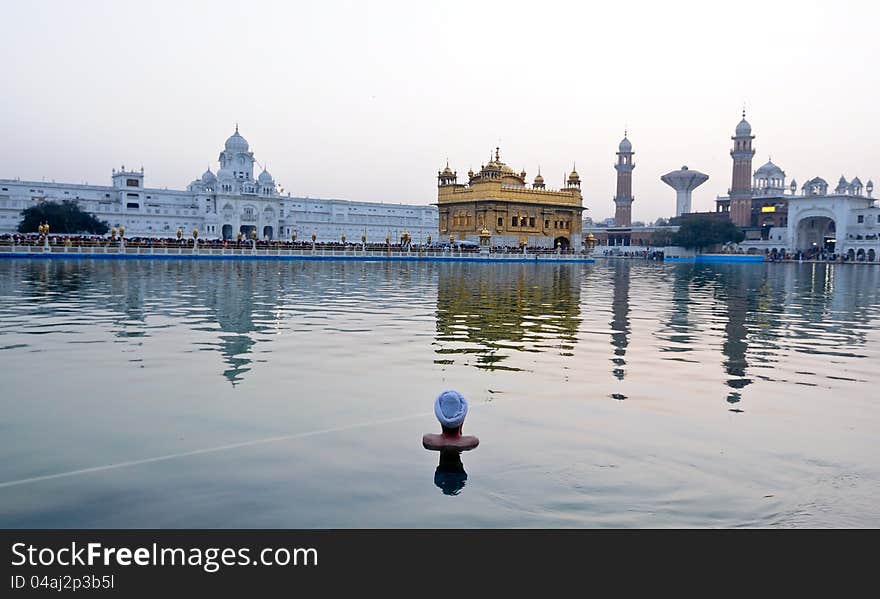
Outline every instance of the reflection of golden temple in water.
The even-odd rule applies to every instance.
[[[580,269],[578,265],[535,265],[506,263],[494,265],[490,268],[464,264],[443,264],[438,266],[436,353],[447,358],[437,359],[436,363],[451,363],[455,354],[476,354],[476,367],[491,370],[520,370],[500,363],[510,356],[505,350],[528,351],[556,348],[564,355],[571,355],[581,321],[580,312]]]

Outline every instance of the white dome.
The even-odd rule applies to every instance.
[[[212,173],[210,169],[209,169],[205,171],[201,177],[202,182],[207,183],[211,183],[215,181],[216,181],[216,176]]]
[[[249,146],[248,142],[239,134],[237,126],[233,135],[228,138],[225,143],[225,148],[227,152],[248,152]]]
[[[258,182],[262,184],[271,184],[274,182],[272,176],[268,171],[264,169],[260,174],[258,178]]]
[[[785,173],[781,168],[770,161],[767,162],[767,163],[758,168],[755,172],[755,176],[761,178],[775,178],[782,179],[785,177]]]
[[[737,126],[736,129],[736,136],[747,136],[751,135],[751,127],[749,123],[743,118]]]
[[[620,142],[619,147],[619,152],[623,153],[627,153],[632,151],[632,145],[628,138],[624,136],[624,139]]]

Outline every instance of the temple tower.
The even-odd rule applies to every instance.
[[[631,227],[632,219],[631,206],[633,201],[632,192],[632,171],[635,165],[632,161],[633,152],[631,143],[628,139],[625,131],[625,138],[620,142],[617,154],[618,160],[614,167],[617,172],[617,190],[614,198],[615,206],[615,226],[620,227]]]
[[[733,160],[732,185],[729,192],[730,202],[730,218],[733,223],[741,227],[748,227],[752,225],[751,205],[752,201],[752,159],[755,153],[751,143],[754,137],[751,133],[751,126],[745,119],[745,109],[742,119],[736,128],[735,135],[731,138],[734,142],[734,146],[730,153]]]

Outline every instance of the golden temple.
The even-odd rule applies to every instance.
[[[531,186],[526,183],[526,171],[517,173],[500,159],[500,149],[496,147],[494,157],[477,172],[469,171],[467,184],[457,182],[457,173],[447,165],[438,175],[439,232],[442,238],[446,236],[479,242],[480,232],[485,228],[491,232],[491,244],[497,246],[522,246],[554,248],[580,247],[582,243],[582,221],[583,203],[580,178],[574,167],[561,189],[551,190],[546,188],[540,169]]]

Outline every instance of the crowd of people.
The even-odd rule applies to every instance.
[[[192,248],[197,242],[200,249],[255,248],[265,250],[287,250],[364,251],[386,251],[399,252],[410,251],[415,252],[424,251],[447,252],[451,251],[469,253],[479,252],[481,248],[477,244],[463,243],[434,242],[430,244],[389,242],[338,241],[286,240],[248,239],[244,237],[240,239],[195,239],[191,237],[150,237],[132,236],[124,238],[124,246],[131,248]],[[77,248],[118,247],[123,243],[123,237],[107,235],[77,235],[49,234],[48,241],[51,246],[63,246]],[[512,253],[545,254],[573,254],[578,252],[571,248],[549,248],[495,245],[490,248],[491,253]],[[45,242],[43,235],[35,233],[0,234],[0,245],[31,246],[42,246]]]
[[[359,241],[333,241],[245,239],[195,239],[191,237],[146,237],[135,236],[124,238],[124,246],[130,248],[193,248],[197,241],[199,249],[250,249],[254,247],[260,250],[344,251],[401,252],[438,252],[475,253],[480,251],[479,245],[442,242],[434,242],[430,244],[373,242],[363,244]],[[814,248],[809,250],[784,252],[774,249],[765,254],[765,259],[770,262],[796,261],[846,262],[860,259],[829,251],[824,248]],[[123,237],[104,235],[78,235],[48,234],[49,246],[75,248],[121,247]],[[664,251],[650,248],[633,248],[608,247],[596,249],[595,256],[612,257],[661,261],[665,258]],[[489,248],[492,253],[512,254],[523,253],[534,255],[557,254],[570,255],[582,252],[574,248],[551,248],[530,246],[494,245]],[[44,235],[35,233],[0,234],[0,246],[41,246],[45,244]],[[726,248],[725,253],[745,254],[741,249]]]
[[[634,250],[607,249],[603,250],[603,257],[638,258],[648,260],[656,260],[663,261],[665,256],[663,251],[650,249]]]
[[[838,254],[827,250],[823,248],[815,248],[805,251],[781,252],[774,249],[767,254],[766,259],[771,262],[792,261],[815,261],[838,262],[845,262],[849,261],[849,257],[845,254]]]

